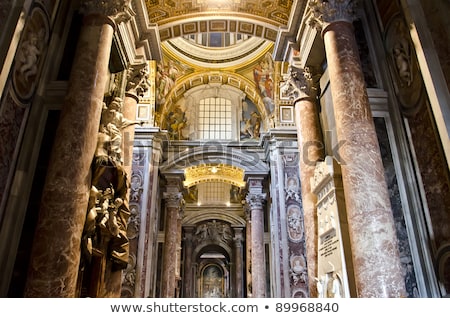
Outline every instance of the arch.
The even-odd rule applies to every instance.
[[[274,45],[272,42],[256,37],[252,37],[232,45],[221,47],[220,50],[196,44],[189,40],[184,38],[175,38],[161,43],[161,47],[166,55],[174,59],[179,59],[194,69],[210,69],[231,70],[242,67],[246,67],[248,60],[256,60]]]
[[[192,255],[192,259],[196,260],[198,261],[200,256],[205,253],[208,252],[217,252],[221,253],[226,257],[228,261],[230,261],[233,254],[231,248],[225,244],[221,242],[213,241],[206,240],[197,246],[193,251]]]
[[[246,222],[243,218],[238,216],[232,212],[226,212],[222,209],[216,208],[218,209],[208,209],[208,213],[204,213],[196,214],[198,213],[193,213],[183,218],[182,223],[183,226],[188,225],[194,225],[206,221],[213,219],[224,221],[230,223],[230,225],[236,225],[241,226],[245,228]]]
[[[228,32],[232,33],[236,32],[262,38],[271,42],[275,42],[277,38],[280,25],[278,24],[274,24],[273,20],[258,18],[233,12],[233,17],[226,15],[215,15],[191,16],[164,23],[159,23],[159,32],[160,40],[163,41],[169,40],[178,37],[197,33],[214,32]]]
[[[264,120],[270,115],[264,104],[262,97],[258,91],[255,83],[241,75],[226,71],[210,71],[203,71],[188,75],[177,79],[176,84],[165,97],[165,101],[157,111],[160,115],[157,124],[161,126],[169,111],[181,98],[185,97],[185,94],[192,89],[199,87],[198,90],[203,86],[205,89],[210,87],[219,88],[239,89],[242,93],[242,99],[245,95],[255,104],[263,119]]]
[[[227,147],[217,142],[211,141],[207,141],[199,146],[187,149],[176,154],[167,161],[161,164],[161,174],[184,174],[184,169],[188,167],[204,164],[227,164],[231,166],[239,167],[245,171],[245,175],[267,175],[269,171],[268,165],[261,160],[258,152],[254,151],[250,148],[245,151],[231,147]]]
[[[198,287],[199,297],[228,297],[230,293],[230,267],[231,255],[226,251],[216,245],[207,245],[195,256],[196,263],[198,264],[197,278],[198,276]],[[213,257],[208,257],[202,258],[202,256],[209,252],[216,254],[221,254],[224,258],[217,258],[217,256]]]

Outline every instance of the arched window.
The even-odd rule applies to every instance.
[[[212,139],[223,140],[232,139],[232,107],[231,100],[221,97],[209,97],[199,100],[198,117],[198,133],[199,139],[214,140]]]

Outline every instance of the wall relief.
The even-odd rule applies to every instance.
[[[385,46],[394,86],[401,109],[404,115],[409,116],[414,116],[423,104],[423,82],[419,71],[413,44],[410,37],[409,31],[405,23],[401,17],[397,16],[390,23],[387,28],[386,35]]]
[[[49,24],[47,15],[42,8],[36,6],[33,8],[23,32],[21,42],[17,50],[13,72],[13,77],[14,91],[22,102],[28,101],[34,93],[36,85],[36,81],[47,45],[49,38]]]

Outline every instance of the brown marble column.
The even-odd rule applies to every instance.
[[[234,255],[235,273],[234,278],[235,276],[235,296],[233,297],[239,298],[244,298],[243,273],[243,243],[242,245],[243,237],[243,228],[234,228]]]
[[[96,147],[104,93],[108,77],[108,67],[113,36],[116,24],[130,18],[129,1],[99,2],[83,1],[85,15],[73,64],[68,91],[63,107],[48,169],[46,182],[43,190],[41,207],[35,235],[25,293],[25,297],[76,297],[78,267],[80,260],[80,243],[87,209],[91,180],[90,169]]]
[[[262,179],[249,179],[249,192],[245,198],[250,210],[251,224],[251,265],[252,287],[252,298],[264,298],[266,295],[266,280],[265,259],[264,236],[264,202],[267,194],[262,193]]]
[[[184,256],[184,261],[183,290],[184,298],[194,298],[194,293],[193,295],[194,288],[193,284],[192,255],[193,244],[192,243],[194,226],[185,226],[184,229],[184,249],[185,247]]]
[[[385,178],[383,165],[372,116],[352,23],[353,17],[354,1],[344,0],[333,1],[309,1],[317,27],[321,27],[325,46],[336,125],[336,134],[340,146],[338,160],[341,165],[355,275],[357,293],[358,297],[402,297],[406,295],[405,286],[400,263],[393,217]]]
[[[251,260],[252,243],[251,234],[251,212],[248,205],[246,203],[244,206],[245,211],[246,227],[246,282],[246,294],[247,298],[251,298],[252,296],[252,277],[251,272],[252,267]]]
[[[179,246],[178,242],[179,220],[181,218],[182,208],[184,202],[183,197],[181,192],[177,192],[181,188],[178,186],[179,178],[168,179],[168,187],[167,192],[164,192],[163,196],[165,200],[166,204],[165,236],[163,256],[163,265],[161,287],[161,298],[174,298],[175,296],[177,279],[175,274],[178,272],[176,259],[177,255],[177,250]]]
[[[180,287],[181,279],[181,266],[182,244],[182,219],[184,215],[184,210],[183,201],[182,203],[178,214],[177,221],[177,234],[175,261],[175,277],[176,283],[175,281],[176,289],[176,295],[175,297],[179,298],[181,293]]]
[[[127,72],[127,83],[124,101],[123,114],[125,118],[131,121],[136,121],[136,113],[137,105],[148,89],[150,84],[148,79],[149,73],[148,63],[144,63],[142,64],[130,66]],[[131,171],[133,155],[135,125],[131,125],[123,130],[123,166],[127,174],[131,176]]]
[[[316,209],[316,195],[312,193],[310,181],[314,174],[316,163],[324,160],[324,148],[321,129],[317,107],[318,76],[313,74],[310,67],[302,69],[290,67],[290,77],[286,83],[293,85],[294,89],[290,91],[290,97],[294,99],[296,127],[297,126],[298,145],[300,156],[299,165],[301,185],[301,191],[304,214],[304,221],[306,241],[306,253],[308,268],[308,284],[310,297],[318,297],[315,279],[317,276],[317,255],[318,243]]]

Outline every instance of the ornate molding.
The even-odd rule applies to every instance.
[[[87,15],[96,14],[108,17],[117,25],[123,22],[127,22],[135,13],[131,7],[131,0],[111,0],[107,1],[87,0],[82,0],[80,10],[83,14]]]
[[[352,23],[355,18],[355,14],[354,10],[357,4],[357,0],[310,0],[308,4],[310,11],[311,16],[310,17],[309,24],[319,30],[323,30],[330,24],[334,22],[343,21]]]
[[[184,206],[184,201],[183,196],[181,192],[164,192],[163,195],[164,201],[165,199],[166,205],[167,207],[178,208],[182,208],[183,204]]]
[[[149,67],[147,63],[142,63],[144,64],[134,65],[130,66],[127,73],[127,80],[126,93],[131,95],[137,99],[142,98],[149,89],[151,84],[149,78]]]
[[[314,100],[317,96],[319,89],[318,82],[320,78],[320,74],[314,74],[311,67],[299,68],[290,65],[289,70],[289,76],[281,87],[283,95],[287,96],[294,100],[304,99],[306,98]]]
[[[241,168],[227,164],[203,164],[195,166],[187,167],[185,170],[185,180],[182,184],[186,187],[190,187],[197,184],[201,183],[203,181],[209,181],[214,180],[226,182],[231,184],[242,189],[245,185],[244,176],[245,171]]]
[[[122,165],[123,163],[122,151],[123,143],[123,130],[130,126],[143,123],[139,121],[130,120],[124,117],[123,112],[123,100],[116,96],[109,104],[103,103],[103,106],[99,131],[97,138],[97,147],[95,155],[98,159],[96,160],[105,160],[109,158],[118,165]]]
[[[228,223],[216,220],[212,220],[212,221],[204,223],[197,225],[193,234],[193,238],[197,245],[201,244],[207,240],[227,244],[225,245],[231,246],[233,239],[233,232],[231,227]]]
[[[267,195],[264,193],[248,193],[246,197],[246,202],[250,208],[251,210],[256,209],[262,209]]]

